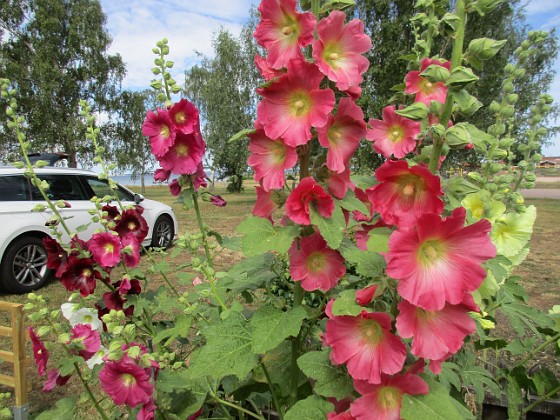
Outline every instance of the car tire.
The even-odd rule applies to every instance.
[[[35,236],[28,236],[18,237],[9,245],[4,255],[0,268],[0,285],[5,292],[16,294],[28,293],[41,287],[52,277],[52,270],[47,269],[47,252],[41,239]]]
[[[166,215],[161,215],[156,221],[153,228],[152,239],[151,246],[164,249],[169,247],[172,243],[174,238],[174,227],[172,219]]]

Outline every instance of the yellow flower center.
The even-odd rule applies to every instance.
[[[381,326],[374,320],[370,320],[368,319],[363,321],[359,327],[360,332],[363,339],[369,344],[376,345],[380,343],[383,339],[383,332]]]
[[[136,381],[135,377],[133,375],[129,374],[123,374],[122,376],[122,380],[123,384],[127,387],[129,387],[135,383]]]
[[[291,110],[294,117],[301,117],[306,115],[309,111],[312,105],[311,100],[308,93],[299,91],[301,92],[295,92],[292,96],[289,102],[289,106]]]
[[[401,406],[402,392],[398,388],[392,387],[384,387],[379,391],[378,398],[379,404],[386,410],[393,410]]]
[[[113,245],[108,243],[109,244],[105,244],[104,249],[106,253],[110,253],[114,251],[114,247]]]
[[[185,122],[186,118],[186,114],[185,116],[184,112],[179,112],[175,114],[175,121],[180,124]]]
[[[289,36],[290,35],[294,32],[294,30],[293,26],[286,26],[282,28],[282,32],[285,36]]]
[[[179,144],[175,146],[175,149],[176,155],[181,157],[183,156],[187,156],[188,154],[188,147],[184,144]]]
[[[333,61],[338,59],[339,57],[339,55],[338,54],[333,52],[334,53],[330,53],[328,57],[329,57],[330,60],[334,60]]]
[[[170,133],[170,130],[168,126],[166,125],[162,125],[160,129],[160,134],[161,136],[166,138],[169,137]]]
[[[286,151],[285,145],[281,142],[279,141],[275,141],[271,146],[270,151],[272,156],[275,163],[282,163],[285,161]]]
[[[90,277],[92,274],[92,270],[87,268],[86,268],[82,270],[82,276],[85,277]]]
[[[304,102],[302,100],[298,100],[294,103],[294,107],[297,109],[300,109],[304,107]]]
[[[424,266],[431,266],[436,263],[444,257],[446,253],[446,248],[445,244],[438,240],[428,240],[420,245],[417,254],[417,261]]]
[[[415,188],[413,184],[407,184],[403,189],[402,194],[408,197],[413,195],[415,191]]]
[[[83,320],[86,323],[90,323],[92,320],[92,316],[90,315],[84,315]]]
[[[401,141],[404,135],[404,131],[402,127],[397,125],[389,127],[387,134],[387,137],[388,135],[390,141],[394,143]]]
[[[428,82],[425,84],[426,88],[431,89],[433,85],[431,82]]]
[[[128,230],[132,231],[135,230],[136,226],[136,225],[133,221],[129,222],[127,226]]]
[[[325,257],[322,253],[316,252],[317,253],[312,253],[308,258],[306,263],[308,270],[314,273],[321,271],[325,265],[326,261],[325,262]]]

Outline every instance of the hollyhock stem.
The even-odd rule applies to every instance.
[[[270,376],[268,370],[265,365],[262,361],[259,361],[260,365],[264,373],[268,383],[272,398],[274,406],[275,406],[280,420],[283,420],[283,412],[277,396]]]
[[[212,398],[221,405],[227,406],[246,414],[249,416],[259,420],[265,420],[265,418],[246,409],[240,406],[227,401],[220,398],[213,392],[211,391]]]
[[[523,409],[523,413],[527,413],[533,409],[533,408],[542,403],[546,401],[558,393],[560,393],[560,386],[558,386],[546,394]]]
[[[435,14],[435,7],[436,6],[432,5],[429,7],[428,18],[429,18],[428,23],[427,34],[426,45],[425,54],[421,57],[424,58],[429,57],[433,40],[433,28],[432,21],[434,20]]]
[[[459,19],[459,24],[453,47],[451,63],[451,71],[461,65],[463,54],[463,48],[467,18],[465,4],[465,0],[457,0],[456,13]],[[445,140],[442,138],[435,138],[431,158],[430,156],[429,168],[432,173],[436,173],[438,169],[439,161]],[[448,92],[445,103],[439,123],[445,127],[446,127],[450,119],[454,102],[454,96]]]
[[[202,236],[202,240],[204,247],[207,260],[209,267],[213,270],[214,267],[212,258],[208,244],[208,241],[202,218],[198,202],[198,194],[195,192],[193,192],[193,203],[195,211],[200,232]],[[218,293],[215,286],[213,276],[207,276],[209,282],[214,296],[220,305],[223,310],[227,310],[227,306],[223,302]]]
[[[518,363],[519,366],[523,366],[537,353],[548,346],[549,345],[560,339],[560,333],[557,333],[557,334],[551,337],[538,346],[532,351],[523,359]]]
[[[100,415],[103,420],[108,420],[108,418],[99,404],[90,388],[88,384],[85,380],[77,363],[73,363],[78,376],[88,395],[90,399],[93,403],[96,409]]]

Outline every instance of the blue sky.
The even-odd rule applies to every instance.
[[[154,55],[151,51],[157,41],[165,37],[169,39],[170,59],[175,61],[174,76],[180,84],[183,72],[199,61],[196,51],[206,55],[212,55],[212,34],[223,27],[234,33],[238,33],[247,19],[251,5],[258,6],[259,0],[198,0],[194,1],[176,0],[140,0],[130,1],[100,0],[108,19],[107,27],[114,41],[109,51],[120,53],[127,66],[127,75],[123,83],[123,88],[140,89],[148,87],[151,80]],[[527,22],[534,29],[550,30],[554,28],[560,31],[560,0],[527,0],[526,8]],[[560,103],[560,58],[555,63],[556,77],[550,92],[556,103]],[[543,154],[547,156],[560,156],[560,134],[553,141],[553,145],[544,149]],[[560,120],[555,124],[560,125]]]

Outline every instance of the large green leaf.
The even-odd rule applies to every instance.
[[[294,239],[299,233],[299,229],[294,226],[273,226],[270,220],[258,217],[249,217],[242,222],[237,228],[237,232],[245,234],[242,240],[243,252],[248,256],[260,255],[269,251],[275,251],[281,253],[286,253]]]
[[[257,355],[252,352],[253,339],[248,327],[249,323],[239,313],[231,313],[229,317],[201,331],[207,340],[207,344],[195,351],[191,359],[189,374],[192,379],[208,376],[218,379],[228,375],[234,375],[241,379],[245,378],[250,371],[256,366],[258,359]]]
[[[76,406],[77,398],[75,397],[67,397],[61,399],[57,401],[54,409],[49,410],[41,412],[35,419],[39,420],[64,419],[73,418],[74,410]]]
[[[255,353],[262,354],[277,347],[282,341],[291,336],[297,336],[300,330],[303,320],[306,318],[307,314],[304,308],[300,306],[292,308],[286,312],[271,306],[263,306],[255,312],[250,322],[252,330],[253,350]]]
[[[188,336],[192,321],[192,318],[186,315],[182,314],[175,318],[175,322],[174,326],[170,328],[166,328],[158,332],[154,338],[154,343],[159,343],[165,340],[164,346],[170,345],[176,338],[181,337],[186,337]]]
[[[325,397],[333,397],[340,400],[353,393],[353,386],[351,378],[342,368],[333,366],[330,361],[328,351],[314,351],[303,354],[297,361],[299,367],[307,376],[315,380],[314,391],[318,394]]]
[[[335,202],[335,208],[330,218],[323,218],[312,206],[310,209],[310,213],[311,223],[317,226],[321,235],[326,241],[329,247],[336,250],[339,246],[343,238],[344,230],[346,226],[344,215],[340,206]]]
[[[353,289],[347,290],[341,292],[334,302],[332,307],[332,311],[333,315],[338,316],[356,316],[360,314],[364,308],[357,303],[356,298],[356,291]]]
[[[235,265],[219,280],[217,285],[218,289],[223,289],[237,291],[243,291],[249,289],[253,290],[264,285],[276,276],[271,267],[272,267],[274,256],[270,254],[264,254],[262,255],[248,258]]]
[[[356,197],[354,192],[349,189],[346,195],[343,199],[339,201],[341,207],[349,211],[359,211],[365,215],[369,215],[369,211],[363,202]]]
[[[429,393],[424,395],[404,395],[401,410],[401,418],[405,420],[439,420],[462,419],[475,419],[471,412],[461,405],[454,402],[447,389],[443,385],[428,377],[424,377],[429,386]]]
[[[325,419],[327,414],[334,409],[334,405],[331,403],[317,396],[311,396],[303,400],[299,401],[287,411],[284,417],[285,420],[312,420]]]
[[[379,253],[371,251],[365,251],[358,248],[353,244],[349,243],[344,243],[344,245],[340,250],[344,258],[349,262],[355,265],[358,273],[366,277],[374,277],[382,274],[386,264],[385,260]]]

